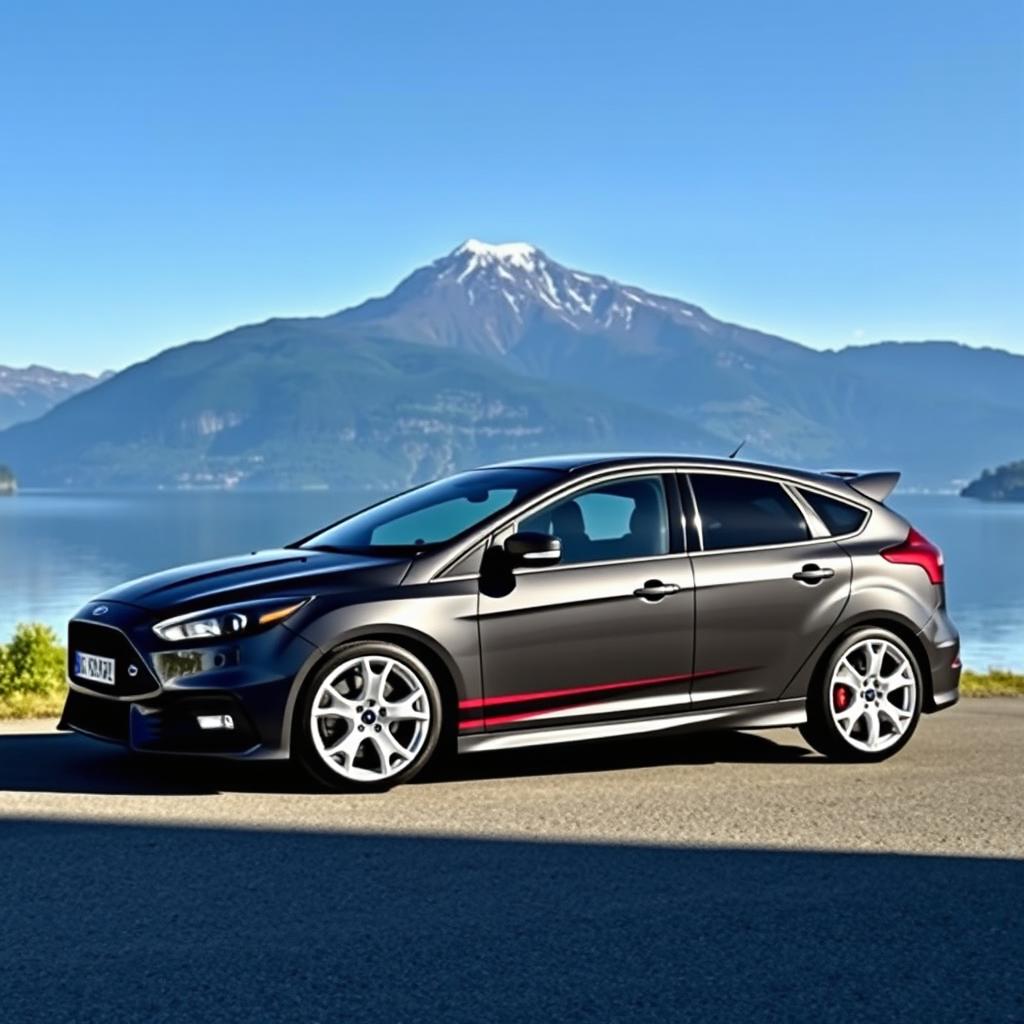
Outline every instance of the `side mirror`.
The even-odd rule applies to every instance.
[[[540,566],[557,564],[561,558],[561,543],[558,538],[545,533],[529,532],[518,532],[508,538],[503,546],[512,566]]]

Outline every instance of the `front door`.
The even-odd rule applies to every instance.
[[[811,537],[811,526],[781,483],[747,474],[691,473],[689,493],[697,507],[689,512],[696,522],[697,544],[703,549],[693,555],[696,615],[693,699],[696,708],[754,703],[777,699],[838,618],[850,593],[851,567],[850,557],[832,539]]]
[[[690,561],[684,551],[674,479],[651,474],[620,477],[576,492],[517,523],[518,530],[552,533],[562,541],[562,561],[555,566],[516,570],[507,593],[481,593],[479,611],[484,697],[471,709],[462,709],[463,727],[493,730],[566,728],[576,731],[612,721],[670,715],[688,704],[693,650],[693,582]]]

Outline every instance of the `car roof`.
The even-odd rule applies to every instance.
[[[831,489],[844,490],[844,481],[839,476],[823,472],[730,458],[676,453],[586,453],[557,455],[496,463],[482,468],[541,468],[573,473],[604,469],[642,467],[647,465],[685,469],[712,468],[738,469],[771,474],[827,485]]]

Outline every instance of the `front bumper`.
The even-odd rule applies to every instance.
[[[225,643],[210,643],[187,650],[169,647],[154,635],[143,610],[110,604],[101,628],[88,620],[89,605],[69,627],[69,692],[58,728],[75,731],[144,752],[280,759],[288,754],[287,718],[294,684],[319,655],[318,648],[281,625],[252,636]],[[117,659],[115,683],[93,683],[75,675],[75,647]]]
[[[249,756],[262,752],[264,756],[274,756],[278,743],[270,743],[256,728],[242,701],[231,693],[218,693],[170,698],[162,701],[122,702],[70,689],[58,728],[125,745],[136,751],[179,754]],[[199,723],[200,718],[230,723],[230,727],[202,728]]]

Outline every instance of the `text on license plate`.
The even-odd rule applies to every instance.
[[[115,684],[115,659],[75,651],[75,674],[80,677],[89,681],[111,685]]]

